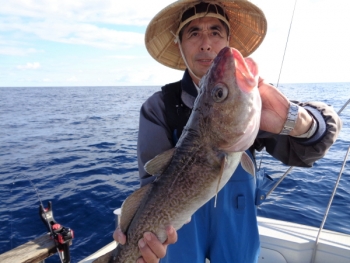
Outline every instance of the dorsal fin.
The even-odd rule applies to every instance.
[[[135,214],[141,203],[143,199],[150,191],[152,187],[152,184],[148,184],[133,192],[123,203],[121,209],[120,224],[120,228],[123,233],[126,233],[126,231]]]
[[[146,163],[144,167],[146,172],[151,175],[160,175],[168,166],[171,160],[176,149],[177,148],[172,148],[158,155]]]
[[[243,152],[241,159],[241,164],[244,170],[250,174],[254,177],[255,177],[255,166],[252,160],[246,152]]]

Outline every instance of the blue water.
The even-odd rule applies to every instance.
[[[136,148],[139,108],[144,100],[160,87],[56,87],[54,88],[0,88],[0,254],[44,234],[47,230],[38,216],[39,197],[47,207],[47,201],[52,201],[56,221],[74,230],[75,236],[71,250],[72,262],[77,262],[111,241],[115,223],[112,211],[120,206],[124,199],[139,186],[137,172]],[[318,161],[312,169],[294,168],[284,181],[258,209],[258,215],[315,226],[319,226],[341,167],[350,139],[350,104],[341,115],[344,125],[338,140],[322,160]],[[350,83],[335,83],[331,84],[282,84],[280,88],[289,98],[303,101],[318,100],[333,105],[336,110],[340,109],[350,96]],[[325,228],[350,234],[350,174],[348,161],[326,223]],[[262,158],[262,164],[273,178],[277,179],[288,169],[265,153]],[[59,262],[59,257],[53,256],[45,262]]]

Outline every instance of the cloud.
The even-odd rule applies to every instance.
[[[39,50],[35,48],[30,47],[31,45],[22,40],[23,41],[20,40],[16,41],[11,39],[11,37],[5,36],[1,36],[0,34],[0,55],[20,56],[24,56],[36,53],[42,53],[43,51],[44,50]],[[1,21],[0,26],[1,27]],[[0,31],[1,33],[1,28]]]
[[[30,63],[29,62],[24,65],[19,65],[18,64],[17,69],[24,70],[31,70],[31,69],[35,70],[41,67],[40,63],[36,62]]]
[[[111,29],[96,26],[91,24],[83,23],[70,23],[66,21],[49,19],[41,21],[34,21],[26,22],[21,18],[14,20],[10,18],[5,18],[0,24],[0,31],[10,32],[13,32],[13,35],[17,35],[22,34],[22,39],[27,39],[34,35],[40,39],[45,40],[64,43],[68,44],[87,45],[99,48],[107,49],[128,48],[134,46],[143,45],[144,35],[139,33],[118,31]]]
[[[77,82],[78,80],[78,78],[74,76],[72,76],[68,78],[65,80],[68,82]]]
[[[137,32],[116,30],[120,25],[132,25],[145,26],[154,14],[158,11],[159,5],[164,5],[161,0],[158,0],[151,5],[147,2],[143,1],[137,1],[132,4],[130,2],[112,1],[103,1],[93,0],[87,1],[79,0],[71,1],[65,0],[57,1],[53,0],[49,1],[41,0],[32,1],[28,0],[12,0],[1,3],[0,14],[1,18],[0,23],[0,55],[24,56],[38,51],[34,48],[22,47],[28,43],[33,43],[33,39],[69,44],[90,46],[108,50],[127,49],[140,46],[144,44],[144,34]],[[1,39],[7,39],[18,40],[19,44],[2,43]]]

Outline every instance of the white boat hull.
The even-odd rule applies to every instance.
[[[318,228],[308,226],[299,224],[266,218],[258,217],[258,221],[261,246],[261,252],[259,258],[259,263],[310,263],[316,239],[318,232]],[[350,235],[327,230],[323,230],[320,236],[314,263],[350,263]],[[112,250],[116,247],[116,242],[112,242],[96,252],[78,263],[90,263],[100,256]]]

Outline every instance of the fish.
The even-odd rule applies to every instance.
[[[245,152],[253,143],[259,131],[261,111],[261,98],[257,88],[258,82],[258,67],[252,58],[243,58],[239,51],[233,48],[227,47],[220,51],[214,60],[207,73],[200,81],[200,91],[196,99],[189,119],[175,147],[157,156],[145,164],[145,170],[156,178],[153,183],[144,186],[137,190],[126,199],[122,205],[120,221],[120,228],[127,238],[125,245],[119,244],[114,250],[96,259],[94,263],[134,263],[141,256],[137,242],[143,237],[143,233],[148,232],[154,233],[162,243],[167,239],[166,228],[171,225],[177,230],[183,226],[193,214],[198,209],[217,194],[230,178],[239,164],[254,177],[255,175],[254,164]]]

